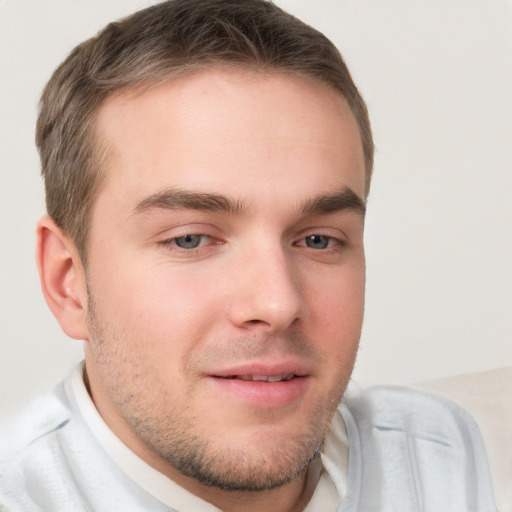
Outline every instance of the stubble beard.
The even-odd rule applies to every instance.
[[[322,426],[311,428],[300,436],[277,441],[269,448],[268,441],[262,446],[258,454],[253,447],[258,445],[257,441],[249,452],[246,446],[217,446],[210,434],[200,431],[192,431],[187,421],[181,418],[161,435],[155,436],[154,426],[148,421],[138,429],[137,433],[151,449],[179,472],[203,485],[225,491],[251,492],[266,491],[280,487],[303,476],[306,472],[310,463],[318,454],[318,447],[323,437],[318,434],[324,430]]]
[[[194,416],[181,409],[170,407],[167,390],[157,380],[149,368],[144,366],[140,353],[130,350],[131,345],[125,343],[126,339],[121,332],[104,322],[91,293],[89,292],[88,322],[90,337],[89,344],[96,366],[101,369],[103,382],[118,413],[136,436],[154,453],[182,474],[206,486],[225,491],[254,492],[275,489],[299,478],[306,473],[310,463],[319,453],[319,448],[329,427],[333,415],[348,383],[351,367],[346,376],[328,396],[320,397],[314,410],[305,421],[307,425],[299,433],[276,439],[263,439],[261,449],[247,450],[247,445],[239,446],[227,444],[221,445],[211,432],[206,431],[194,423]]]

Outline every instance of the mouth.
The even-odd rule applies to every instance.
[[[234,368],[209,375],[209,380],[215,388],[216,392],[223,402],[232,401],[259,408],[278,408],[299,403],[303,398],[310,386],[309,372],[298,365],[289,365],[269,367],[250,366]],[[290,366],[294,366],[293,370]]]
[[[242,375],[238,375],[218,376],[218,378],[233,379],[239,379],[245,381],[270,382],[286,382],[298,377],[295,373],[286,373],[288,374],[272,375],[254,375],[248,374]]]

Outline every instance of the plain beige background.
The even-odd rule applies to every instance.
[[[356,386],[380,382],[414,382],[512,365],[512,18],[511,0],[315,0],[282,0],[276,2],[327,34],[339,46],[369,106],[378,150],[367,221],[368,286],[366,320],[354,380]],[[0,412],[16,407],[67,374],[72,365],[81,358],[81,342],[67,340],[43,303],[34,262],[34,225],[45,209],[38,160],[33,143],[37,98],[49,75],[75,44],[92,35],[106,23],[152,2],[135,0],[0,0],[0,205],[1,211],[0,292]]]

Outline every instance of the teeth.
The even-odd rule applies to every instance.
[[[236,378],[246,381],[257,381],[272,382],[289,381],[294,377],[294,373],[289,374],[284,374],[272,376],[245,375],[236,376]]]

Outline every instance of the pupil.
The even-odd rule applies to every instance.
[[[328,237],[327,237],[320,235],[314,235],[307,237],[306,242],[307,246],[311,248],[320,249],[322,249],[327,248],[329,241]]]
[[[186,235],[175,239],[175,242],[178,247],[186,249],[192,249],[196,248],[200,245],[201,239],[201,235],[195,235],[189,234],[191,235]]]

